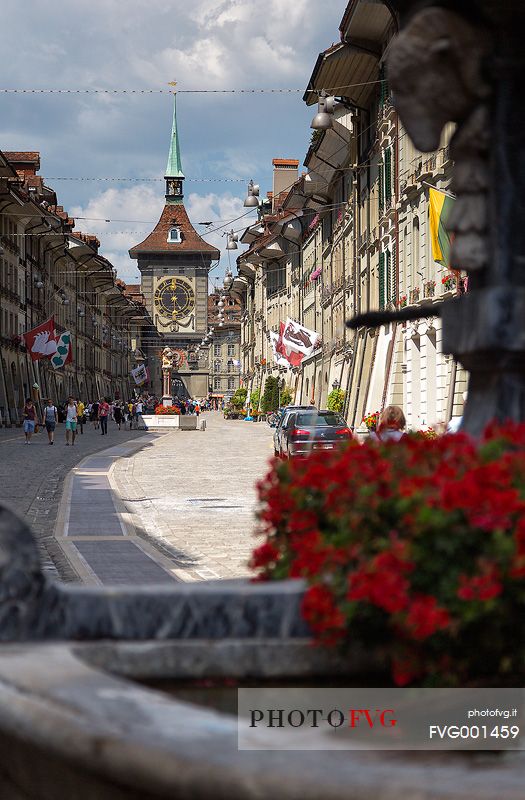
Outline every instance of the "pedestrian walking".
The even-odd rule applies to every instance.
[[[57,407],[53,404],[51,399],[47,399],[46,404],[44,408],[42,420],[42,424],[45,428],[47,432],[49,445],[54,445],[54,434],[58,417]]]
[[[144,404],[141,398],[139,398],[139,399],[135,405],[135,410],[134,417],[136,424],[137,430],[139,426],[139,416],[143,414]]]
[[[119,403],[116,403],[114,407],[113,416],[114,420],[118,427],[119,432],[121,430],[121,426],[123,419],[123,412],[121,407]]]
[[[37,416],[35,407],[32,398],[27,398],[23,410],[23,428],[25,436],[25,444],[31,444],[31,438],[35,430]]]
[[[77,400],[78,426],[80,430],[80,434],[83,435],[83,428],[85,421],[85,405],[82,400]]]
[[[65,424],[66,442],[66,446],[69,446],[71,438],[71,445],[74,446],[75,444],[77,425],[78,417],[77,406],[73,397],[69,397],[67,406],[66,407],[66,420]]]
[[[99,420],[99,405],[100,405],[99,401],[93,401],[91,408],[90,418],[93,424],[94,430],[98,430],[100,425]]]
[[[98,413],[98,417],[100,424],[101,431],[101,435],[107,435],[108,431],[107,423],[110,412],[110,407],[108,398],[104,398],[99,402]]]

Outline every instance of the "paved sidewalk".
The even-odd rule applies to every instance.
[[[30,447],[25,445],[23,430],[16,428],[0,429],[0,501],[28,522],[38,542],[44,569],[51,577],[69,581],[79,580],[55,540],[53,534],[65,479],[72,468],[87,455],[98,452],[117,442],[135,441],[144,432],[124,430],[118,431],[115,424],[109,421],[109,435],[103,437],[89,425],[84,427],[84,435],[78,435],[75,447],[65,447],[65,431],[63,423],[57,426],[54,446],[49,446],[46,431],[41,431],[33,437]]]
[[[59,466],[61,477],[53,483],[52,497],[55,503],[63,488],[54,527],[49,516],[44,520],[47,530],[53,529],[54,549],[46,545],[60,567],[60,575],[90,585],[170,584],[174,582],[243,577],[248,574],[247,562],[254,545],[253,533],[256,498],[255,484],[265,473],[272,452],[272,431],[267,425],[224,420],[220,413],[206,414],[206,431],[175,431],[168,433],[135,433],[102,438],[103,451],[95,440],[96,433],[85,435],[84,447],[64,448],[57,457],[58,444],[46,451],[41,441],[33,447],[22,447],[24,468],[53,459],[64,462]],[[92,451],[78,463],[78,455]],[[34,502],[45,500],[40,493]]]
[[[173,564],[156,549],[135,535],[133,527],[128,524],[126,511],[119,499],[112,490],[110,476],[115,464],[132,458],[137,449],[148,449],[159,438],[159,434],[143,434],[137,440],[120,444],[88,457],[72,470],[66,482],[55,534],[57,542],[82,582],[90,585],[113,584],[171,584],[175,579],[172,573]]]
[[[255,483],[266,474],[269,458],[273,455],[272,431],[267,424],[224,420],[220,413],[210,413],[206,415],[207,429],[203,432],[173,432],[153,442],[151,447],[137,452],[133,457],[117,462],[111,476],[114,489],[122,499],[140,536],[165,548],[164,552],[172,558],[175,566],[173,573],[179,580],[187,581],[243,577],[249,574],[247,563],[255,544],[253,533],[255,522],[256,492]]]

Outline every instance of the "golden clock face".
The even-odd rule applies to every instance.
[[[164,316],[174,319],[186,316],[193,310],[195,303],[193,288],[189,282],[179,277],[163,279],[157,286],[155,293],[155,305],[159,313]]]

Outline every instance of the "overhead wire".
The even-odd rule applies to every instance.
[[[321,91],[312,88],[284,87],[234,88],[174,89],[156,88],[128,89],[120,88],[116,89],[102,88],[35,88],[13,87],[0,87],[0,93],[9,94],[107,94],[113,95],[118,94],[204,94],[275,94],[302,93],[311,92],[318,95]],[[325,90],[335,92],[341,89],[347,89],[382,83],[385,79],[372,80],[334,87],[326,86]]]

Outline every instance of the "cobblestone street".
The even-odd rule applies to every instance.
[[[12,429],[0,432],[1,501],[26,520],[37,537],[45,570],[51,577],[90,584],[157,583],[240,577],[248,573],[246,563],[253,547],[254,509],[256,502],[255,482],[264,475],[272,449],[272,430],[266,425],[224,420],[220,413],[206,414],[207,430],[157,434],[117,429],[111,422],[107,438],[86,425],[74,448],[65,446],[63,426],[58,426],[55,446],[48,446],[46,433],[37,434],[29,447],[24,445],[22,431]]]
[[[205,416],[208,425],[205,432],[174,432],[156,439],[151,447],[141,450],[130,458],[118,460],[112,475],[113,485],[131,513],[132,521],[150,540],[166,546],[173,555],[175,563],[174,575],[181,580],[191,580],[239,577],[248,573],[246,563],[253,548],[254,509],[256,502],[255,484],[265,473],[269,459],[272,455],[272,429],[267,425],[224,420],[220,413],[210,413]]]

